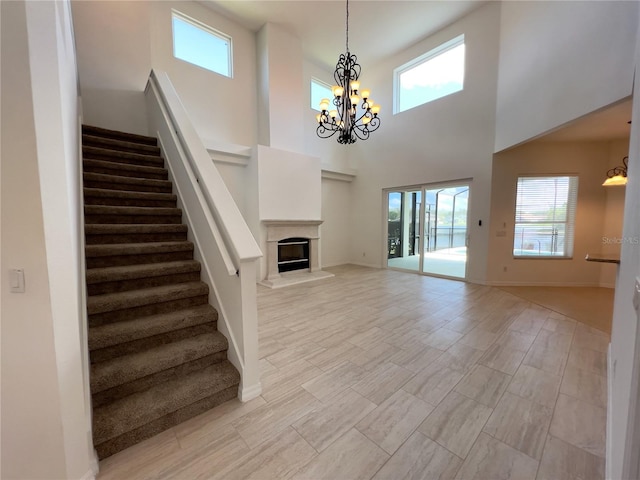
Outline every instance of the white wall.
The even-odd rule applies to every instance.
[[[321,220],[321,178],[320,163],[318,158],[262,146],[257,147],[259,207],[260,220]]]
[[[602,264],[584,261],[586,253],[596,254],[602,252],[602,240],[607,210],[607,189],[601,186],[608,168],[611,148],[609,142],[546,142],[536,141],[496,154],[494,158],[492,189],[492,202],[487,277],[489,283],[501,285],[547,285],[600,286]],[[513,259],[513,252],[516,187],[518,175],[577,174],[579,178],[575,225],[573,259]],[[621,223],[622,209],[615,212],[613,203],[609,210],[612,226],[614,215]],[[497,234],[502,231],[507,233],[503,238]],[[604,265],[608,267],[615,269],[615,265]]]
[[[499,151],[532,138],[630,95],[632,91],[633,63],[637,23],[638,2],[628,1],[519,1],[502,3],[500,30],[500,56],[496,120],[495,151]]]
[[[73,8],[85,121],[99,126],[147,134],[146,113],[143,92],[151,68],[155,67],[167,72],[202,139],[246,145],[254,145],[256,138],[257,122],[255,112],[257,94],[255,86],[256,70],[254,34],[232,21],[196,2],[186,1],[153,1],[149,2],[127,1],[74,1]],[[173,8],[231,36],[233,44],[233,78],[229,78],[201,68],[173,57],[171,14]]]
[[[78,167],[78,107],[75,56],[73,51],[70,9],[66,2],[2,2],[2,9],[2,198],[2,392],[2,478],[92,478],[92,452],[82,365],[87,345],[81,342],[80,249]],[[8,268],[24,268],[26,293],[9,293]]]
[[[152,66],[150,40],[150,18],[152,5],[148,2],[73,1],[72,6],[84,119],[87,124],[141,134],[147,134],[146,109],[143,91]]]
[[[636,476],[639,472],[632,472],[629,468],[632,462],[638,463],[640,416],[640,390],[638,386],[640,374],[640,332],[637,326],[640,319],[639,311],[633,307],[633,295],[636,278],[640,279],[640,180],[640,96],[634,95],[629,156],[628,183],[626,187],[622,237],[626,239],[621,248],[621,262],[616,285],[609,365],[609,376],[612,380],[608,407],[609,429],[607,437],[607,478],[614,480]],[[637,72],[640,61],[640,34],[636,41],[635,67],[636,65],[635,92],[640,91],[640,77]],[[636,434],[632,441],[631,434],[634,428]],[[636,15],[635,20],[640,22],[640,16]]]
[[[470,209],[470,239],[468,276],[471,281],[484,281],[486,265],[494,127],[494,119],[498,54],[499,4],[487,4],[459,21],[378,65],[371,65],[362,57],[362,85],[370,87],[376,103],[381,103],[381,126],[367,141],[346,147],[357,171],[351,196],[351,261],[378,267],[383,266],[383,232],[382,189],[386,188],[473,178],[472,202]],[[461,34],[465,34],[466,54],[466,77],[463,91],[396,115],[392,114],[392,75],[393,69]],[[478,226],[478,220],[483,220],[483,227]]]
[[[243,27],[197,2],[173,0],[149,2],[151,6],[151,66],[167,72],[199,135],[204,139],[250,146],[256,143],[257,120],[255,115],[257,98],[256,81],[256,58],[255,35]],[[233,51],[233,78],[226,77],[175,58],[173,52],[171,14],[173,8],[232,37]],[[144,90],[144,82],[139,87]]]
[[[258,33],[258,49],[260,53],[258,60],[258,82],[261,95],[260,104],[265,110],[260,111],[260,128],[267,128],[269,132],[260,132],[260,144],[284,150],[302,152],[304,143],[302,119],[303,109],[303,96],[302,45],[298,39],[278,25],[271,23],[266,23]]]

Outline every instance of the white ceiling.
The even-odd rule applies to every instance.
[[[439,1],[403,0],[349,0],[349,45],[351,53],[357,54],[360,64],[376,63],[383,58],[402,50],[433,34],[487,2],[483,0],[443,0]],[[346,2],[329,0],[264,1],[235,0],[227,1],[202,0],[203,4],[254,31],[260,29],[267,21],[281,26],[301,40],[304,54],[313,62],[332,70],[340,54],[345,52],[345,32]]]
[[[629,138],[631,125],[628,123],[631,119],[632,107],[632,99],[625,100],[604,108],[573,121],[548,134],[538,138],[539,141],[600,141],[621,139],[625,139]]]

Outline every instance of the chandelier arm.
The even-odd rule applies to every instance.
[[[329,128],[329,126],[323,124],[319,124],[316,131],[318,136],[321,138],[328,138],[332,137],[336,133],[340,131],[341,130],[337,128],[335,129]]]

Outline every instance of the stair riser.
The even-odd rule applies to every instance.
[[[177,208],[177,201],[173,199],[163,200],[129,198],[107,197],[97,197],[85,196],[85,205],[123,206],[140,207]]]
[[[91,138],[83,135],[83,145],[99,148],[101,148],[132,153],[137,153],[147,155],[160,155],[160,147],[134,143],[121,144],[117,143],[121,140],[96,137],[97,138]]]
[[[116,234],[110,235],[88,234],[86,235],[85,240],[86,245],[118,244],[127,243],[147,243],[173,241],[187,241],[187,232],[170,232],[168,233],[131,234]]]
[[[208,295],[200,295],[171,301],[112,311],[89,315],[88,318],[89,327],[92,327],[125,320],[129,320],[133,318],[171,312],[182,309],[207,304],[208,302]]]
[[[174,261],[185,260],[193,260],[193,250],[158,253],[144,254],[120,255],[97,257],[86,257],[86,268],[99,268],[117,266],[133,265]]]
[[[106,150],[98,151],[83,147],[83,159],[90,160],[97,160],[106,161],[114,163],[114,168],[121,164],[125,165],[146,166],[161,168],[164,168],[164,158],[157,156],[139,156],[127,154],[124,152],[117,152]]]
[[[200,280],[200,271],[198,271],[158,276],[108,282],[104,282],[90,285],[87,286],[88,295],[97,295],[111,293],[121,292],[151,287],[173,284],[191,282]]]
[[[145,171],[127,170],[123,168],[118,168],[118,164],[113,163],[112,166],[107,166],[85,165],[83,169],[84,173],[92,173],[112,175],[133,178],[141,178],[157,180],[168,180],[168,174],[166,171],[162,172],[153,172]]]
[[[170,184],[164,185],[133,184],[91,180],[85,179],[84,182],[84,187],[91,188],[96,188],[122,191],[143,192],[166,193],[172,193],[172,188]]]
[[[90,351],[90,360],[92,364],[105,361],[128,354],[137,353],[146,349],[157,347],[172,342],[181,340],[189,337],[207,333],[212,333],[216,331],[217,326],[217,322],[209,322],[202,324],[176,330],[129,342],[118,344],[113,346]]]
[[[108,139],[113,139],[146,145],[157,146],[157,139],[149,136],[111,130],[89,125],[82,125],[82,134]]]
[[[226,350],[189,362],[183,363],[175,367],[142,378],[92,395],[92,403],[94,408],[117,400],[132,394],[143,391],[156,385],[185,376],[196,371],[226,360],[227,356]]]
[[[181,224],[182,220],[181,215],[125,215],[119,214],[115,215],[103,214],[85,214],[85,224]]]
[[[94,441],[96,450],[100,459],[103,459],[115,453],[131,446],[198,415],[225,402],[236,398],[238,393],[238,386],[232,386],[208,397],[162,417],[141,427],[125,433],[107,441],[100,442],[100,435],[94,427]]]

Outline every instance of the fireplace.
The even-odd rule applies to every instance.
[[[334,276],[327,272],[323,272],[320,267],[319,248],[319,227],[322,221],[318,220],[263,220],[262,222],[266,230],[266,278],[259,283],[274,288]]]
[[[310,264],[309,257],[309,239],[300,237],[294,237],[281,240],[278,243],[278,269],[279,273],[287,272],[297,270],[308,269]]]

